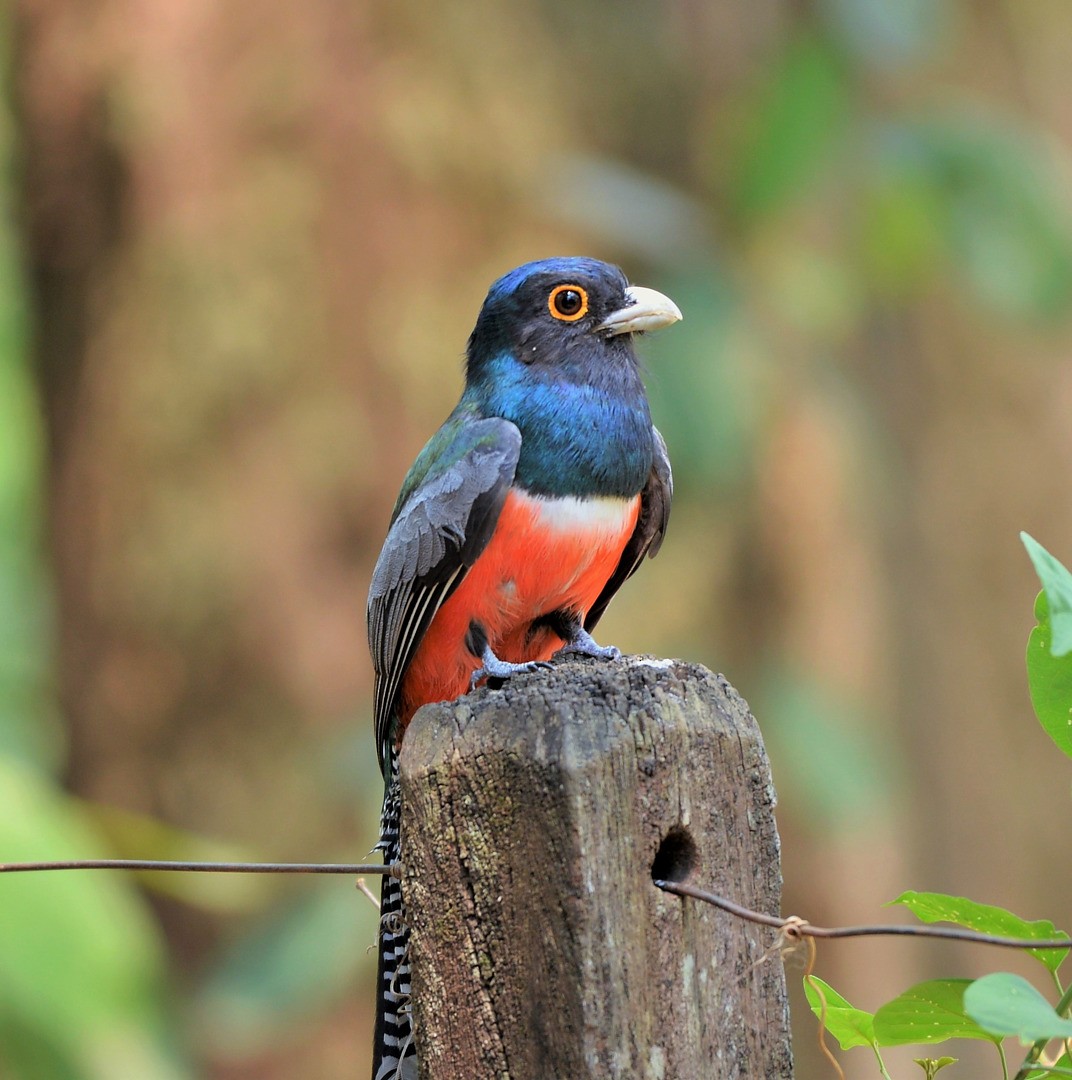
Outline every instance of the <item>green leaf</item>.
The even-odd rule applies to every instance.
[[[1025,130],[1018,130],[986,116],[951,109],[937,112],[932,109],[925,116],[877,126],[871,182],[884,187],[907,179],[925,199],[925,205],[952,268],[986,307],[1013,317],[1050,321],[1065,317],[1072,294],[1072,218],[1065,203],[1062,180],[1043,141]]]
[[[1052,635],[1046,593],[1041,591],[1036,598],[1034,612],[1038,624],[1029,635],[1026,658],[1029,689],[1033,707],[1040,724],[1057,746],[1067,755],[1072,756],[1072,656],[1054,656],[1052,650]]]
[[[338,1002],[359,979],[367,977],[376,957],[369,947],[375,941],[378,913],[350,884],[339,880],[302,894],[282,907],[270,912],[223,954],[197,994],[194,1012],[201,1043],[222,1052],[256,1053],[289,1034],[313,1013]]]
[[[934,1076],[942,1069],[952,1064],[956,1063],[958,1059],[948,1056],[944,1056],[940,1058],[915,1058],[912,1060],[922,1068],[927,1080],[933,1080]]]
[[[1064,931],[1058,930],[1050,920],[1027,921],[1001,907],[978,903],[966,898],[931,892],[909,891],[903,893],[889,904],[901,904],[909,908],[924,923],[949,922],[983,933],[1032,940],[1043,940],[1069,936]],[[1024,950],[1037,959],[1051,972],[1055,972],[1068,953],[1067,949]]]
[[[0,879],[0,1035],[4,1062],[20,1061],[18,1076],[30,1080],[72,1077],[136,1076],[148,1080],[171,1080],[188,1075],[173,1050],[174,1033],[168,1031],[163,947],[157,928],[131,882],[117,873],[73,873],[4,874]],[[101,844],[73,803],[57,793],[33,772],[0,756],[0,848],[6,861],[77,858],[100,852]]]
[[[874,1034],[879,1045],[886,1046],[914,1043],[936,1043],[952,1038],[967,1038],[999,1041],[966,1014],[963,995],[972,982],[966,979],[945,979],[919,983],[881,1007],[874,1015]]]
[[[874,1019],[873,1014],[855,1008],[828,984],[814,975],[804,979],[804,990],[812,1011],[830,1033],[837,1039],[842,1050],[846,1050],[856,1046],[875,1046]]]
[[[884,743],[876,725],[861,724],[861,710],[808,675],[792,668],[772,665],[764,670],[756,709],[767,719],[764,735],[773,758],[786,762],[787,773],[780,783],[791,785],[808,804],[813,819],[827,822],[831,828],[844,828],[846,822],[865,830],[870,819],[881,816],[895,786],[898,763],[895,750]]]
[[[907,165],[899,164],[897,168],[876,169],[876,174],[862,192],[857,233],[863,265],[871,282],[884,292],[897,297],[915,294],[928,286],[943,263],[945,253],[942,237],[944,208],[940,193],[930,177]]]
[[[1040,1040],[1055,1038],[1072,1038],[1072,1020],[1059,1016],[1052,1005],[1029,983],[1020,976],[1007,973],[993,973],[974,982],[964,995],[965,1010],[981,1027],[999,1037],[1016,1035],[1024,1045]]]
[[[1035,602],[1035,616],[1038,624],[1029,635],[1026,658],[1029,687],[1033,707],[1041,725],[1058,747],[1068,756],[1072,756],[1072,634],[1072,577],[1064,566],[1026,533],[1020,533],[1043,587]]]
[[[849,112],[850,92],[842,65],[828,44],[809,35],[793,42],[781,58],[778,67],[763,80],[763,96],[753,107],[747,123],[743,151],[736,162],[730,201],[744,218],[754,219],[775,213],[792,200],[806,193],[825,165],[833,164],[832,146],[845,127]]]
[[[1021,538],[1033,563],[1046,597],[1051,631],[1050,651],[1054,657],[1061,657],[1072,653],[1072,575],[1066,567],[1028,534],[1021,531]]]
[[[945,127],[939,127],[932,148],[941,164],[950,201],[949,230],[955,265],[959,266],[981,301],[1012,316],[1041,319],[1060,317],[1066,312],[1072,284],[1072,242],[1062,180],[1043,141],[1033,133],[961,114],[951,116]]]
[[[106,838],[116,857],[136,859],[147,858],[185,862],[257,862],[261,853],[229,843],[187,832],[159,819],[115,807],[86,802],[81,804],[86,815]],[[184,873],[143,871],[133,875],[146,888],[208,910],[231,913],[263,910],[268,899],[278,887],[269,875]]]
[[[1072,655],[1054,656],[1052,649],[1052,633],[1046,592],[1039,592],[1035,604],[1035,614],[1038,624],[1030,634],[1026,654],[1026,665],[1032,706],[1041,725],[1057,746],[1068,756],[1072,756]]]

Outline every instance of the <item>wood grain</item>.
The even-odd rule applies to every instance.
[[[695,664],[631,656],[614,663],[575,659],[452,702],[424,707],[408,730],[402,753],[404,889],[412,930],[414,1005],[422,1077],[431,1080],[606,1078],[786,1080],[792,1073],[784,976],[777,954],[762,959],[773,944],[773,932],[736,919],[706,905],[668,895],[652,885],[652,863],[660,857],[659,875],[691,880],[761,911],[778,913],[781,883],[773,788],[759,730],[744,701],[724,679]]]

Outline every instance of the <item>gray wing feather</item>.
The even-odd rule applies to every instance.
[[[469,448],[441,471],[431,471],[398,508],[373,573],[368,602],[368,636],[375,674],[374,714],[377,746],[382,767],[402,679],[436,611],[458,585],[490,540],[516,468],[521,442],[519,430],[506,420],[489,419],[467,422],[464,433]]]

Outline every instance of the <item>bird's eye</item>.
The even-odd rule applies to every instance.
[[[562,321],[572,322],[580,319],[588,312],[588,299],[586,291],[578,285],[572,284],[556,286],[550,293],[548,303],[550,314],[555,318]]]

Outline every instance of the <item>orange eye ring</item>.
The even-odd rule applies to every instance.
[[[555,287],[548,296],[548,308],[552,317],[561,321],[574,322],[584,317],[588,311],[588,298],[586,290],[575,284],[564,284]]]

